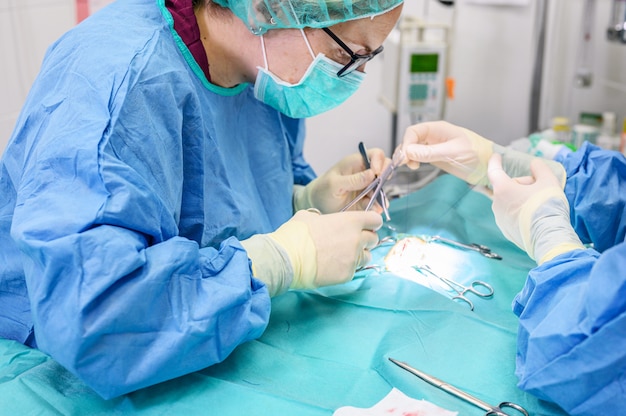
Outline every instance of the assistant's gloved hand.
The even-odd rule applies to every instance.
[[[359,153],[351,154],[343,159],[324,174],[305,186],[296,186],[294,190],[294,211],[311,208],[317,209],[324,214],[338,212],[374,180],[391,161],[386,157],[381,149],[369,149],[368,154],[371,165],[371,169],[366,169],[362,157]],[[351,209],[356,210],[363,210],[371,198],[365,197]],[[381,213],[382,207],[374,204],[374,209]]]
[[[346,282],[352,278],[356,270],[371,261],[370,249],[378,243],[378,237],[375,231],[382,227],[382,217],[375,212],[353,211],[323,215],[310,211],[298,211],[292,218],[272,233],[256,235],[241,242],[251,260],[254,276],[266,283],[271,296],[282,293],[289,288],[297,289],[318,287]]]
[[[407,128],[403,140],[403,149],[408,160],[407,165],[413,169],[418,168],[420,163],[431,163],[443,170],[460,178],[473,185],[489,185],[487,174],[487,164],[492,154],[497,153],[501,154],[503,158],[502,167],[511,177],[526,176],[531,175],[530,164],[535,157],[528,154],[503,147],[492,142],[470,130],[442,121],[419,123]],[[559,179],[563,188],[565,184],[566,174],[562,165],[554,161],[546,161],[550,168]]]
[[[542,159],[534,159],[530,166],[533,177],[510,178],[502,167],[502,157],[498,154],[494,154],[488,163],[488,175],[493,188],[493,202],[492,207],[498,227],[508,239],[527,252],[529,256],[541,264],[563,253],[584,247],[570,223],[569,205],[558,179]]]

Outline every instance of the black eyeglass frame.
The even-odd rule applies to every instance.
[[[382,45],[375,50],[368,54],[363,55],[355,53],[338,37],[328,28],[321,28],[326,33],[343,49],[349,54],[350,58],[350,62],[337,72],[337,76],[341,77],[348,74],[352,72],[375,57],[377,55],[383,51],[384,47]]]

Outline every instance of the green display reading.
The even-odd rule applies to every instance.
[[[437,73],[438,69],[439,54],[413,54],[411,57],[411,73]]]

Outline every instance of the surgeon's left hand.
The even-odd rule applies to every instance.
[[[569,203],[562,189],[560,181],[546,163],[540,159],[533,160],[530,166],[533,177],[510,178],[502,167],[502,156],[495,153],[489,160],[488,169],[488,176],[493,188],[493,202],[492,206],[497,225],[508,239],[527,252],[529,256],[541,264],[559,255],[572,250],[585,248],[570,223]]]
[[[390,159],[385,157],[384,152],[380,149],[368,149],[368,155],[370,159],[371,169],[366,169],[360,153],[351,154],[343,159],[324,174],[305,186],[297,186],[294,191],[294,212],[305,209],[314,208],[325,214],[338,212],[365,188],[391,163]],[[365,196],[352,210],[363,210],[369,202],[370,198]],[[374,210],[382,213],[382,207],[374,203]]]

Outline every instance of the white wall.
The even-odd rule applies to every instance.
[[[583,18],[584,0],[557,0],[552,2],[550,10],[551,17],[548,35],[548,49],[547,54],[550,59],[546,64],[543,91],[541,121],[544,126],[548,127],[552,116],[566,116],[574,123],[578,121],[580,112],[602,113],[604,111],[612,111],[617,113],[618,128],[621,128],[623,119],[626,115],[626,44],[610,42],[606,41],[606,31],[610,18],[611,0],[596,0],[597,5],[593,21],[594,31],[591,39],[592,49],[592,84],[590,88],[580,88],[575,85],[575,75],[579,46],[581,42],[581,29]]]
[[[458,1],[451,50],[450,76],[456,80],[455,98],[448,101],[445,119],[453,123],[467,127],[496,142],[506,144],[527,134],[529,112],[535,36],[535,1],[531,2],[529,6],[485,6]]]
[[[38,72],[47,47],[63,33],[73,26],[75,22],[74,0],[0,0],[0,143],[0,154],[4,150],[12,131],[22,105],[33,82]]]

